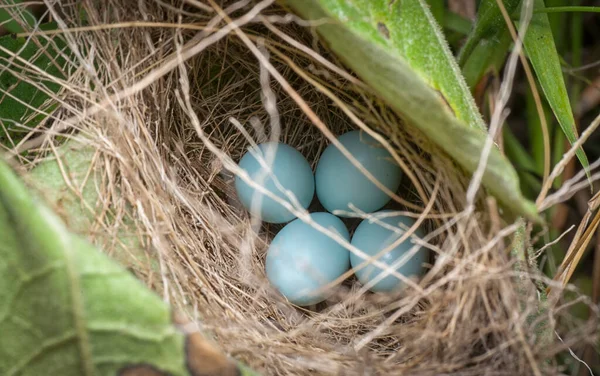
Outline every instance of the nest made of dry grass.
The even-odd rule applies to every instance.
[[[575,344],[595,340],[595,323],[575,323],[559,304],[537,315],[540,304],[535,286],[529,279],[544,280],[540,274],[517,268],[511,253],[511,239],[519,225],[503,223],[493,201],[480,194],[476,211],[466,210],[465,196],[469,179],[442,153],[402,120],[330,55],[309,26],[269,2],[234,1],[218,3],[241,29],[224,20],[208,2],[101,0],[86,0],[64,4],[48,3],[50,16],[59,22],[63,37],[75,54],[68,57],[68,78],[61,82],[64,88],[54,99],[62,104],[32,136],[66,134],[80,142],[92,143],[100,152],[95,161],[100,201],[98,218],[108,229],[124,223],[113,218],[127,217],[135,224],[128,230],[139,236],[145,250],[144,258],[134,253],[119,256],[146,283],[177,308],[189,313],[228,353],[267,375],[329,374],[498,375],[559,374],[555,358]],[[421,245],[430,249],[435,257],[427,277],[398,295],[378,295],[365,292],[351,280],[341,284],[332,298],[308,311],[291,306],[267,284],[263,259],[270,240],[280,227],[253,222],[236,201],[232,183],[238,160],[251,143],[276,138],[297,148],[314,164],[331,137],[355,128],[372,129],[385,136],[405,174],[398,199],[389,206],[417,218],[430,233]],[[571,329],[559,337],[552,335],[559,321]],[[87,25],[80,25],[79,6],[88,14]],[[20,146],[30,147],[42,141],[33,137]],[[105,251],[112,255],[116,250],[106,245]],[[51,145],[52,137],[44,139],[44,146]],[[31,38],[48,38],[43,33]]]

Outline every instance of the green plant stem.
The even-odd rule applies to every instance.
[[[534,14],[539,13],[550,13],[573,12],[579,12],[596,13],[600,13],[600,7],[586,6],[564,6],[560,7],[550,7],[542,9],[538,9],[534,10]]]
[[[582,14],[573,14],[571,21],[571,35],[572,57],[571,65],[577,67],[582,65],[582,49],[583,39]],[[576,107],[580,97],[581,89],[581,84],[579,80],[574,80],[571,87],[571,91],[570,95],[573,107]],[[580,0],[574,1],[579,4]]]

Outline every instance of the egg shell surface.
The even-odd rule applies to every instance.
[[[404,236],[405,230],[410,228],[415,222],[412,218],[396,215],[385,217],[377,217],[379,223],[365,219],[357,227],[353,235],[351,244],[370,256],[375,256]],[[427,249],[420,247],[417,252],[400,266],[395,269],[398,273],[406,277],[421,276],[424,271],[423,264],[428,261],[429,253]],[[418,228],[411,236],[377,259],[390,267],[404,257],[416,245],[410,240],[415,236],[421,238],[425,237],[422,229]],[[388,292],[401,289],[405,283],[395,276],[388,274],[385,278],[381,279],[369,289],[375,292]],[[370,264],[354,273],[364,286],[375,279],[385,270],[377,266]],[[366,260],[351,252],[351,267],[356,268]],[[373,214],[376,216],[392,212],[385,210]],[[401,227],[400,223],[406,225]]]
[[[333,239],[297,218],[285,226],[273,239],[267,252],[266,261],[266,271],[268,279],[274,287],[292,303],[301,306],[305,306],[318,303],[330,296],[333,291],[324,291],[316,293],[318,289],[335,280],[350,268],[349,251]],[[317,212],[310,215],[313,221],[321,226],[339,234],[344,240],[349,241],[349,233],[345,225],[338,217],[326,212]]]
[[[320,158],[316,170],[315,177],[317,197],[323,206],[330,212],[337,210],[351,211],[350,204],[362,211],[370,213],[380,209],[390,201],[391,197],[378,187],[353,164],[335,145],[331,144],[325,150]],[[402,174],[401,168],[393,161],[389,152],[375,139],[364,132],[357,130],[345,133],[338,138],[340,142],[365,169],[372,174],[374,178],[391,191],[396,192],[400,185]]]
[[[246,153],[239,162],[239,166],[248,173],[251,179],[287,202],[292,203],[289,197],[277,186],[276,181],[286,190],[288,190],[293,194],[304,209],[308,208],[314,196],[315,189],[314,176],[311,168],[308,162],[300,152],[291,146],[282,143],[268,142],[259,145]],[[293,220],[296,216],[282,205],[246,183],[237,175],[235,181],[236,192],[242,204],[252,215],[270,223],[285,223]],[[267,168],[263,168],[259,160],[262,159],[268,164],[270,156],[274,153],[271,166],[272,176]],[[260,203],[255,209],[253,206],[253,200]],[[260,155],[258,160],[253,153]]]

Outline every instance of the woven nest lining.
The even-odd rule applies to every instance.
[[[520,283],[531,276],[513,267],[509,238],[518,228],[502,222],[493,203],[480,194],[476,212],[465,211],[468,180],[444,155],[401,119],[337,62],[306,25],[296,22],[277,6],[270,6],[241,28],[255,51],[232,30],[216,41],[209,40],[228,24],[209,10],[175,2],[136,2],[113,0],[98,3],[88,0],[82,2],[94,28],[63,34],[70,45],[81,53],[79,60],[97,68],[71,70],[54,123],[79,130],[76,140],[92,143],[98,149],[96,182],[103,208],[117,215],[109,217],[98,215],[98,221],[113,229],[122,217],[132,221],[127,230],[140,238],[146,251],[143,257],[131,251],[117,257],[178,309],[187,313],[229,353],[265,374],[284,375],[316,374],[515,375],[555,373],[554,362],[545,362],[591,332],[589,327],[578,325],[562,341],[540,341],[540,323],[554,322],[562,313],[558,308],[531,319],[539,304],[534,286]],[[333,136],[365,126],[386,136],[405,172],[399,195],[402,200],[388,206],[422,220],[430,235],[425,241],[435,256],[435,266],[416,286],[396,295],[364,293],[352,277],[339,287],[332,298],[310,310],[294,308],[270,287],[264,274],[264,256],[270,240],[282,226],[254,223],[236,201],[231,164],[238,161],[252,143],[275,138],[297,148],[314,166],[330,140],[315,121],[315,115]],[[79,27],[77,7],[66,5],[53,8],[64,29]],[[257,5],[246,1],[221,4],[233,19],[241,19]],[[133,21],[156,22],[180,28],[124,24]],[[207,45],[184,62],[183,55],[201,42]],[[112,256],[119,250],[116,240],[104,248]],[[103,24],[123,22],[122,28],[103,28]],[[286,81],[282,86],[271,67]],[[318,61],[326,58],[335,69]],[[160,70],[174,61],[174,69]],[[318,202],[309,209],[320,210]]]

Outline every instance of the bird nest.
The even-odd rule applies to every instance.
[[[536,282],[545,280],[514,256],[527,248],[530,228],[522,223],[507,223],[500,217],[494,200],[481,191],[474,207],[465,200],[470,179],[450,158],[404,121],[355,76],[346,70],[319,40],[310,25],[269,2],[227,2],[219,4],[233,21],[222,18],[208,3],[173,1],[86,0],[52,5],[49,12],[59,25],[60,34],[36,33],[31,41],[61,38],[73,52],[65,56],[63,70],[67,73],[46,120],[16,147],[21,151],[38,149],[29,166],[35,166],[44,156],[53,155],[59,142],[93,146],[92,169],[85,169],[98,198],[86,206],[95,218],[86,227],[64,216],[66,221],[131,270],[174,307],[196,321],[202,331],[213,338],[225,352],[267,375],[325,374],[497,375],[558,374],[556,358],[579,340],[593,338],[595,327],[590,323],[576,323],[559,304],[541,303]],[[351,129],[371,130],[385,136],[385,144],[403,171],[403,184],[386,207],[416,219],[427,232],[420,244],[433,254],[425,277],[396,294],[372,294],[351,277],[337,286],[332,297],[310,308],[295,307],[269,285],[264,268],[266,249],[282,225],[266,224],[249,217],[236,198],[233,180],[240,171],[236,164],[251,145],[274,139],[298,148],[314,169],[321,153],[333,138]],[[354,212],[357,218],[346,220],[350,229],[369,214]],[[26,79],[39,82],[38,71],[23,71]],[[567,328],[560,341],[554,333],[559,324]],[[76,184],[69,189],[85,198]],[[308,210],[322,210],[317,201]]]

